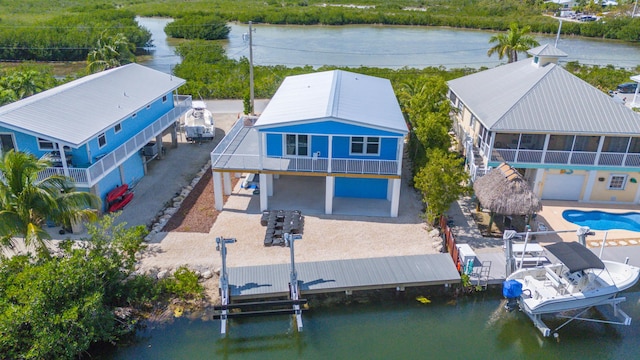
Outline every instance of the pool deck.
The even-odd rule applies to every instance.
[[[585,211],[601,211],[613,213],[640,212],[640,205],[624,205],[583,203],[564,201],[552,201],[546,200],[541,202],[543,203],[543,210],[537,214],[536,222],[542,222],[550,230],[556,231],[561,230],[569,230],[578,229],[578,225],[566,221],[562,216],[563,210],[574,209]],[[590,247],[600,247],[602,241],[606,234],[607,246],[615,246],[640,245],[640,232],[636,232],[624,230],[611,230],[607,231],[593,230],[595,235],[587,237],[587,245]],[[575,233],[570,232],[558,234],[538,236],[537,241],[544,244],[562,241],[578,241]]]

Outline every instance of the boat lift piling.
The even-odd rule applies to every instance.
[[[299,299],[299,290],[298,285],[297,272],[295,268],[295,261],[294,244],[295,240],[301,240],[302,236],[299,234],[295,234],[285,233],[283,237],[284,237],[285,245],[290,248],[291,268],[289,289],[290,287],[290,298],[293,303],[293,308],[295,316],[296,323],[298,331],[301,332],[303,328],[302,316],[302,312],[300,308]]]
[[[227,243],[235,243],[237,239],[233,238],[226,239],[222,237],[218,237],[216,240],[216,250],[220,252],[222,260],[222,267],[220,277],[220,282],[219,289],[221,298],[221,302],[222,306],[220,318],[221,322],[221,334],[224,335],[226,334],[227,326],[227,320],[229,300],[229,284],[228,275],[226,267],[226,257],[227,253],[226,246]]]
[[[294,244],[295,240],[302,240],[301,234],[293,234],[285,233],[283,236],[286,245],[290,248],[291,264],[291,268],[289,284],[290,296],[290,300],[281,300],[241,303],[237,304],[230,304],[229,278],[226,265],[226,254],[227,256],[226,244],[237,242],[235,238],[226,239],[222,237],[216,238],[216,250],[221,252],[222,264],[219,289],[221,298],[221,305],[213,307],[215,312],[213,319],[221,319],[221,335],[225,336],[227,329],[227,320],[230,318],[289,314],[293,314],[299,332],[303,330],[302,313],[303,309],[300,304],[306,305],[307,299],[300,299],[300,293],[295,265]],[[283,309],[282,306],[288,306],[288,309]],[[237,310],[239,311],[228,312],[231,310]]]

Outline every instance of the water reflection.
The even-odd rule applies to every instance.
[[[492,67],[507,61],[498,59],[495,55],[490,58],[485,55],[490,46],[488,40],[495,33],[484,31],[457,29],[401,26],[292,26],[254,25],[254,61],[257,65],[314,66],[331,65],[353,67],[364,66],[394,68],[408,67],[421,68],[432,66],[444,66],[449,68],[470,67]],[[564,61],[578,61],[583,64],[596,65],[613,64],[617,67],[634,68],[640,64],[640,44],[588,38],[561,37],[557,46],[569,55]],[[164,32],[164,26],[172,20],[160,18],[138,18],[138,22],[151,31],[154,45],[153,58],[143,65],[168,73],[181,60],[175,53],[173,40],[168,40]],[[249,57],[248,42],[244,35],[248,33],[248,25],[232,23],[228,41],[222,42],[228,56],[235,59]],[[540,44],[555,43],[555,36],[536,36]]]

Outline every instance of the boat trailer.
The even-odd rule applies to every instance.
[[[294,320],[297,326],[297,331],[302,332],[303,328],[302,314],[303,306],[307,304],[307,299],[300,299],[297,275],[294,258],[294,242],[303,238],[300,234],[293,234],[285,233],[284,236],[285,245],[290,248],[291,263],[291,267],[289,287],[289,293],[290,299],[286,300],[280,300],[240,303],[236,304],[230,304],[229,280],[226,265],[226,244],[235,243],[237,239],[233,238],[228,239],[221,237],[216,238],[216,250],[221,252],[222,264],[219,289],[221,298],[221,306],[214,306],[215,313],[213,317],[214,320],[221,319],[221,335],[226,335],[227,329],[227,319],[231,318],[244,317],[276,315],[289,314],[294,315]],[[236,312],[230,312],[230,310],[241,310]],[[241,311],[245,309],[251,309],[248,311]]]
[[[564,323],[552,330],[546,325],[542,319],[542,314],[531,314],[521,309],[532,321],[537,329],[541,332],[544,337],[549,337],[552,333],[557,339],[558,335],[556,332],[574,320],[609,324],[630,326],[632,318],[625,313],[618,305],[627,299],[624,297],[616,297],[607,299],[597,304],[585,308],[573,310],[578,312],[575,316],[561,315],[564,313],[556,313],[555,317],[567,319]],[[609,305],[613,308],[614,316],[620,321],[596,319],[581,316],[592,308],[601,305]],[[547,316],[551,314],[543,314]]]

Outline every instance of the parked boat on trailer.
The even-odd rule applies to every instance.
[[[208,140],[212,140],[215,136],[215,125],[213,117],[210,111],[207,109],[204,101],[192,101],[192,108],[185,114],[184,129],[187,141],[194,142],[199,142]]]

